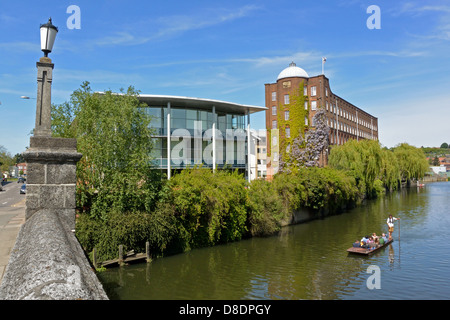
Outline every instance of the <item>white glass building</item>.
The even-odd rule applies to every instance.
[[[155,129],[153,158],[155,166],[167,170],[169,179],[172,169],[183,169],[197,165],[215,169],[226,167],[242,170],[249,179],[252,175],[247,173],[251,171],[250,160],[250,154],[254,148],[248,146],[248,141],[252,141],[250,133],[250,114],[261,111],[265,111],[267,107],[245,105],[222,101],[187,97],[155,95],[140,95],[139,100],[147,105],[146,112],[152,116],[151,126]]]

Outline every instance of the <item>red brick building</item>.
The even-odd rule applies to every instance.
[[[277,121],[277,117],[280,110],[285,113],[287,121],[289,118],[290,98],[292,93],[300,87],[303,82],[303,93],[306,98],[305,109],[309,110],[308,114],[304,121],[307,130],[315,129],[311,119],[319,108],[323,108],[326,112],[327,118],[327,122],[330,132],[330,145],[335,145],[342,144],[351,139],[369,139],[378,140],[378,119],[335,94],[331,91],[329,80],[324,74],[311,77],[303,69],[298,67],[293,62],[279,74],[275,83],[265,84],[266,118],[268,163],[267,174],[270,177],[278,171],[278,165],[279,147],[286,132],[286,128],[280,128]]]

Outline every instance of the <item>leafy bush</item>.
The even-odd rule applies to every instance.
[[[251,182],[248,191],[247,205],[248,221],[248,228],[251,236],[265,236],[272,235],[281,229],[281,222],[286,216],[286,212],[282,196],[275,188],[275,184],[265,180],[255,180]]]
[[[168,184],[171,190],[168,201],[173,204],[177,219],[178,233],[185,243],[186,248],[212,245],[241,239],[246,230],[246,181],[238,172],[219,171],[214,172],[208,169],[187,169],[172,177]]]

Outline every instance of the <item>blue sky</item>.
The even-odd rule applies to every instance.
[[[420,0],[400,1],[384,0],[256,1],[235,0],[219,1],[119,1],[115,0],[77,1],[12,1],[0,0],[0,143],[12,154],[23,152],[28,144],[35,117],[35,100],[22,100],[20,96],[36,97],[36,63],[42,55],[39,42],[39,25],[46,22],[50,16],[59,30],[51,57],[55,65],[52,89],[53,104],[69,100],[71,94],[84,81],[89,81],[94,91],[117,90],[131,85],[145,94],[164,94],[214,99],[246,104],[264,106],[264,84],[274,82],[278,74],[292,61],[312,75],[321,74],[321,57],[326,56],[325,72],[332,92],[379,118],[380,144],[391,147],[404,141],[416,146],[438,146],[443,142],[450,142],[450,2],[441,0]],[[366,22],[371,16],[366,9],[371,5],[377,5],[381,11],[381,29],[368,29]],[[70,4],[80,7],[80,29],[68,29],[67,22],[73,12],[66,13]],[[264,113],[252,114],[251,123],[254,129],[264,128]]]

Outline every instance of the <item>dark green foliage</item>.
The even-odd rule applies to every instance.
[[[186,248],[217,244],[241,239],[246,230],[246,198],[245,179],[236,172],[230,172],[218,170],[214,173],[208,169],[187,169],[176,175],[169,181],[170,195],[167,201],[172,204],[177,218],[178,234],[184,243]]]
[[[281,229],[281,222],[287,215],[286,207],[281,194],[276,189],[275,184],[265,180],[256,180],[251,183],[248,192],[247,206],[248,218],[248,228],[251,236],[263,236],[272,235]]]

